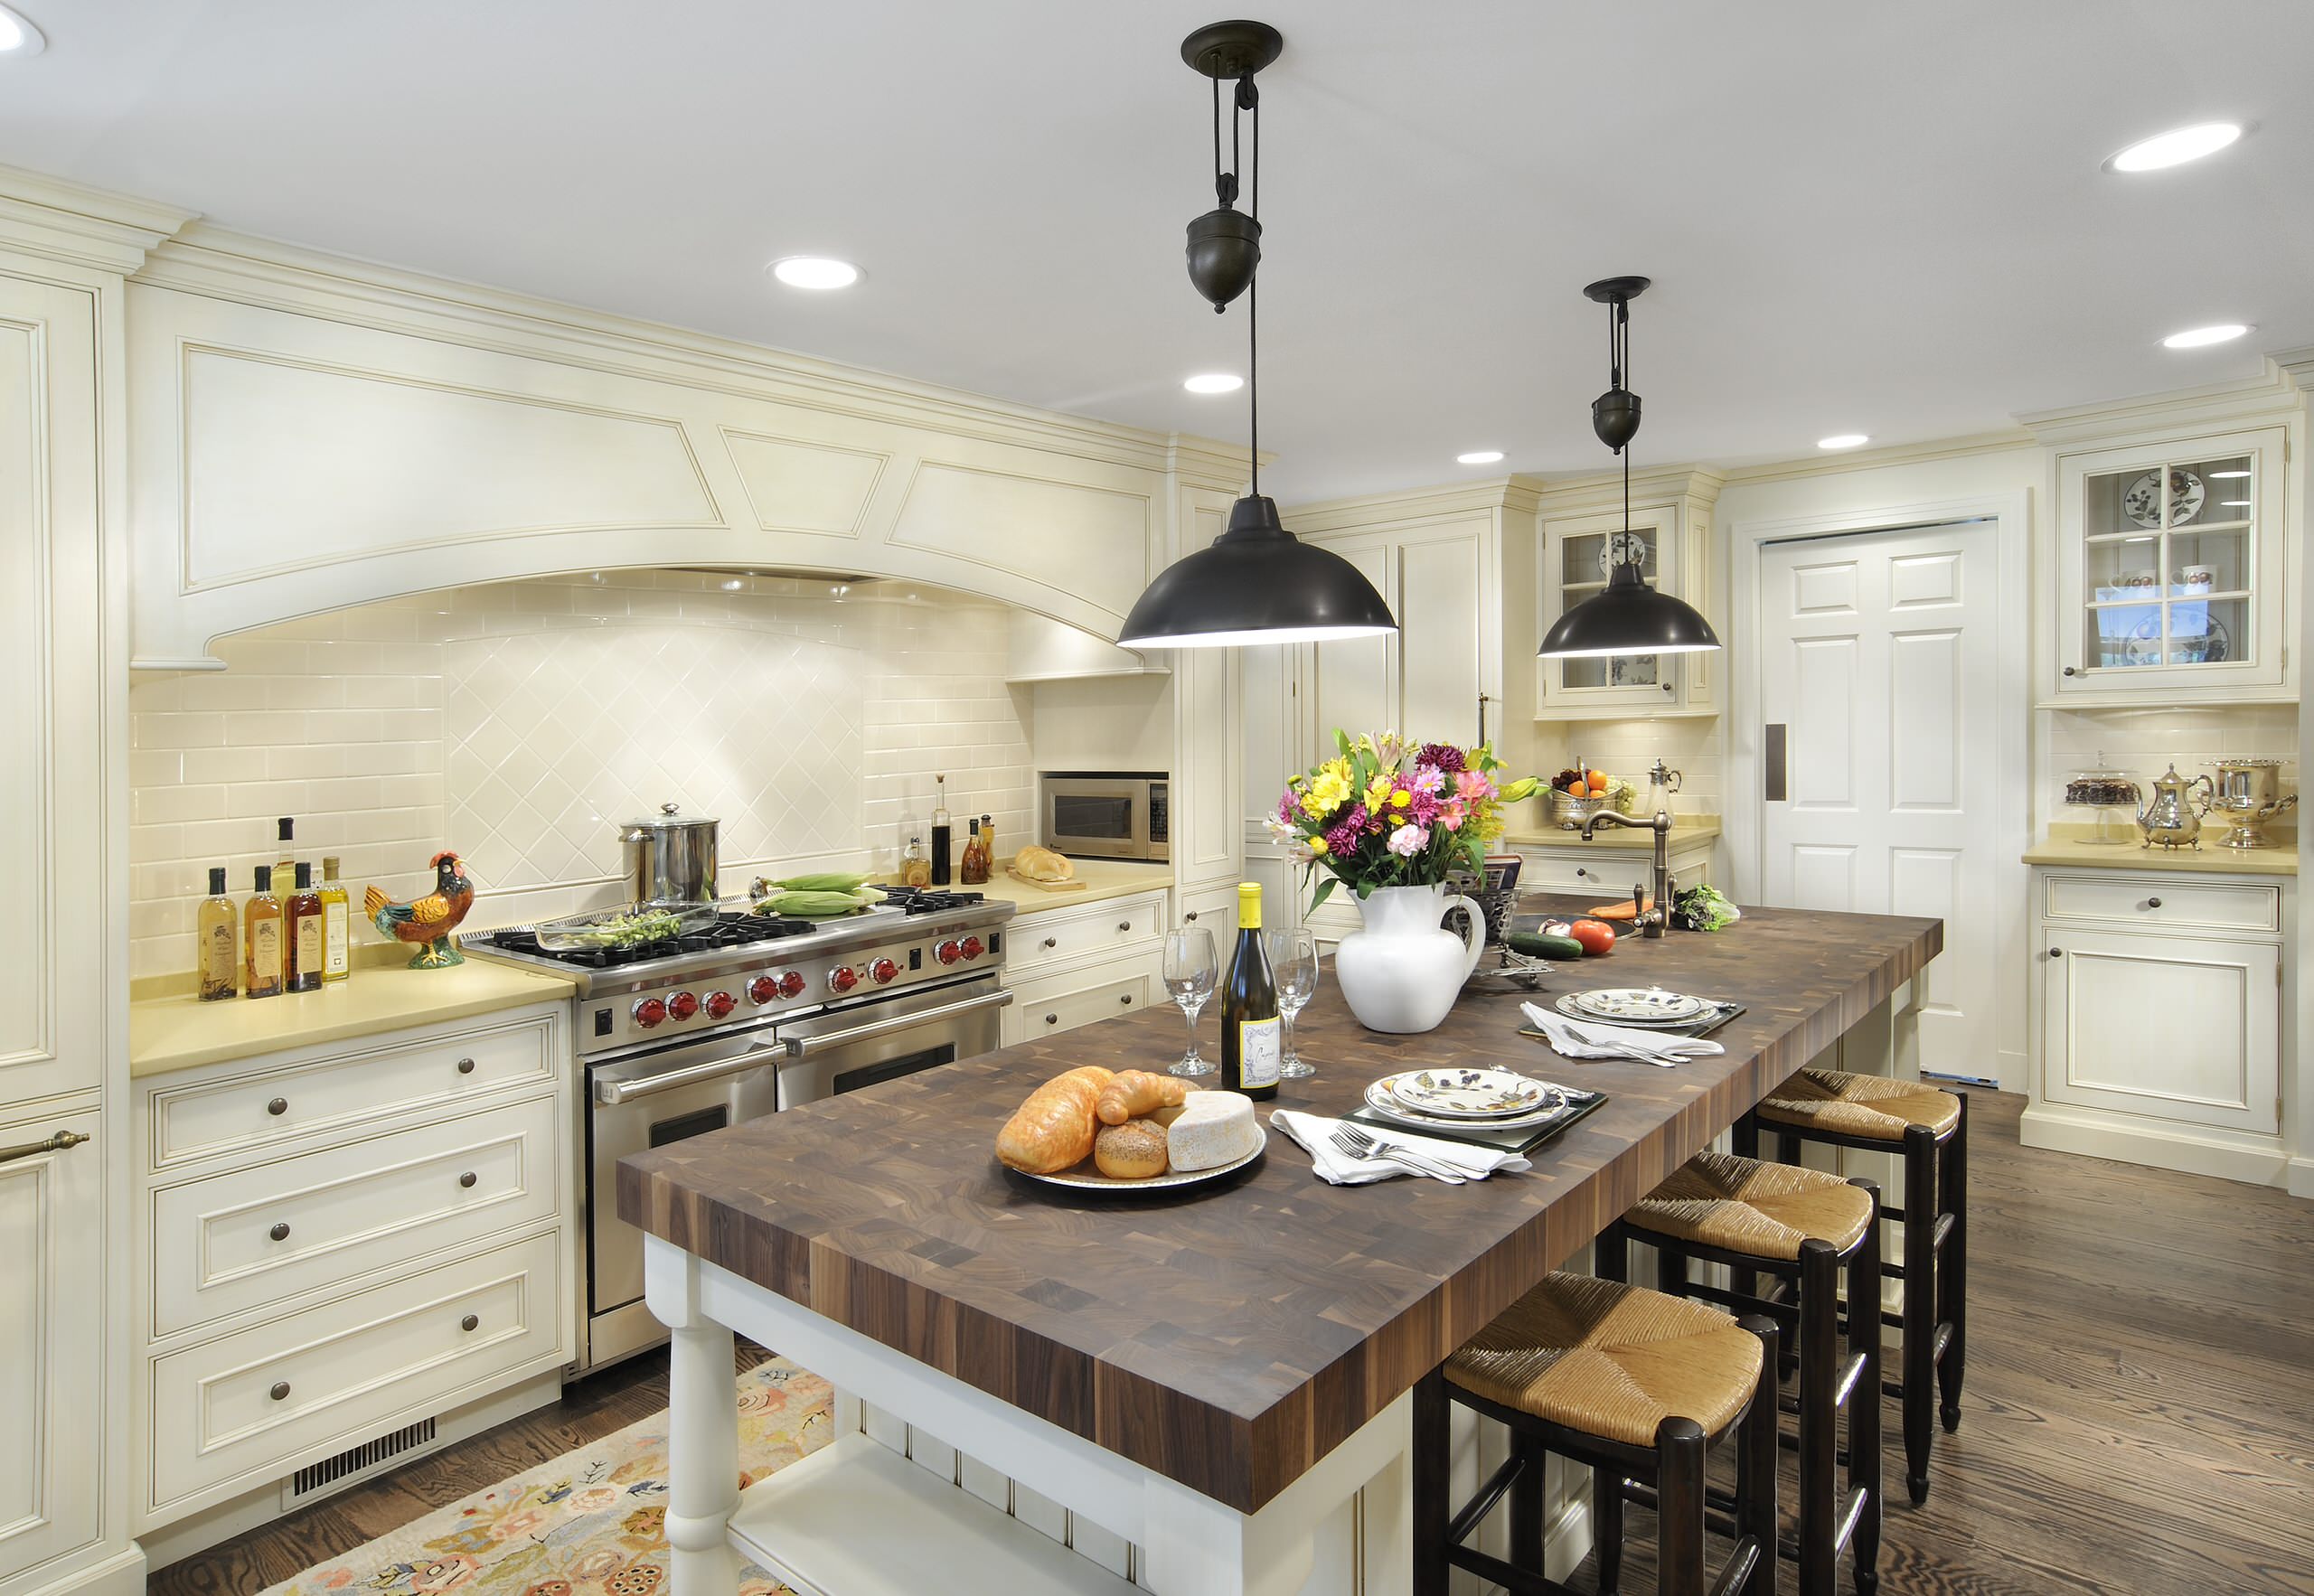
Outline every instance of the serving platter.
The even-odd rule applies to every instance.
[[[1268,1131],[1261,1126],[1262,1141],[1255,1149],[1237,1159],[1208,1169],[1185,1172],[1168,1170],[1165,1174],[1137,1179],[1115,1178],[1099,1173],[1089,1158],[1078,1167],[1051,1174],[1037,1174],[999,1164],[1011,1175],[1039,1185],[1110,1196],[1174,1192],[1214,1183],[1239,1171],[1264,1157],[1268,1143]]]
[[[1424,1113],[1447,1119],[1495,1121],[1532,1112],[1547,1103],[1549,1089],[1543,1084],[1510,1071],[1486,1068],[1436,1069],[1426,1068],[1389,1075],[1388,1094],[1396,1102]]]
[[[1704,999],[1656,988],[1595,989],[1566,995],[1559,1000],[1560,1007],[1574,1018],[1613,1023],[1682,1023],[1702,1015],[1710,1006]]]

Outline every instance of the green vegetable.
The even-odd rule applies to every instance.
[[[1741,918],[1738,907],[1715,888],[1707,884],[1677,892],[1673,897],[1672,922],[1685,930],[1716,931]]]
[[[853,890],[786,890],[772,895],[756,906],[756,912],[804,918],[832,917],[852,913],[865,906],[861,897]]]
[[[1503,938],[1505,945],[1514,952],[1532,957],[1571,961],[1582,958],[1585,953],[1581,944],[1567,936],[1526,932],[1511,932]]]
[[[775,887],[789,892],[838,892],[849,894],[859,891],[867,878],[863,872],[823,872],[798,876],[771,883]]]

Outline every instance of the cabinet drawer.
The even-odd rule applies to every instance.
[[[1120,1015],[1137,1011],[1150,1001],[1151,983],[1146,970],[1125,972],[1112,965],[1102,971],[1083,972],[1091,983],[1079,986],[1072,981],[1052,983],[1055,990],[1016,994],[1016,1009],[1021,1016],[1023,1039],[1032,1040]]]
[[[492,1028],[437,1034],[419,1041],[364,1048],[358,1045],[309,1062],[222,1084],[164,1089],[152,1094],[152,1167],[156,1170],[226,1150],[265,1146],[288,1138],[347,1128],[432,1104],[446,1104],[524,1081],[546,1084],[552,1079],[549,1019],[541,1019]]]
[[[1595,903],[1627,900],[1633,887],[1652,878],[1652,854],[1557,848],[1519,850],[1523,862],[1519,884],[1521,890],[1590,894]],[[1708,848],[1671,855],[1669,863],[1676,883],[1681,888],[1707,881]]]
[[[2049,875],[2046,879],[2044,915],[2049,920],[2095,922],[2106,930],[2123,930],[2149,926],[2182,926],[2266,933],[2280,931],[2280,889],[2269,884],[2193,884],[2156,878],[2101,875]]]
[[[1007,969],[1014,977],[1043,965],[1113,953],[1133,944],[1153,940],[1162,933],[1163,894],[1115,899],[1077,909],[1039,912],[1024,922],[1017,919],[1008,930]]]
[[[1234,934],[1237,898],[1236,884],[1207,889],[1185,897],[1180,920],[1182,925],[1201,926],[1211,931],[1218,940]],[[1283,924],[1283,915],[1292,906],[1265,904],[1265,924]]]
[[[559,1235],[548,1235],[235,1333],[153,1361],[152,1488],[155,1508],[229,1484],[260,1482],[355,1441],[369,1439],[390,1419],[439,1413],[513,1375],[552,1366],[563,1355],[559,1330],[563,1293]]]
[[[555,1102],[541,1098],[157,1190],[153,1196],[154,1335],[161,1336],[315,1289],[357,1282],[443,1250],[484,1240],[554,1216],[560,1161]]]

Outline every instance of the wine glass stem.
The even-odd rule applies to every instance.
[[[1199,1010],[1202,1008],[1202,1003],[1184,1004],[1183,1010],[1187,1024],[1187,1044],[1184,1059],[1194,1059],[1197,1056],[1197,1038],[1196,1023]]]
[[[1297,1009],[1281,1006],[1283,1023],[1283,1057],[1289,1059],[1297,1056],[1294,1042],[1294,1024]]]

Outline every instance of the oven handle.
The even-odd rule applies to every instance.
[[[596,1081],[593,1093],[595,1101],[601,1105],[614,1107],[643,1098],[773,1065],[776,1061],[775,1048],[762,1046],[733,1058],[711,1060],[631,1081]]]
[[[824,1035],[789,1037],[781,1038],[790,1058],[803,1060],[814,1052],[842,1046],[983,1009],[1006,1006],[1013,1000],[1009,989],[959,1001],[874,1021]]]

